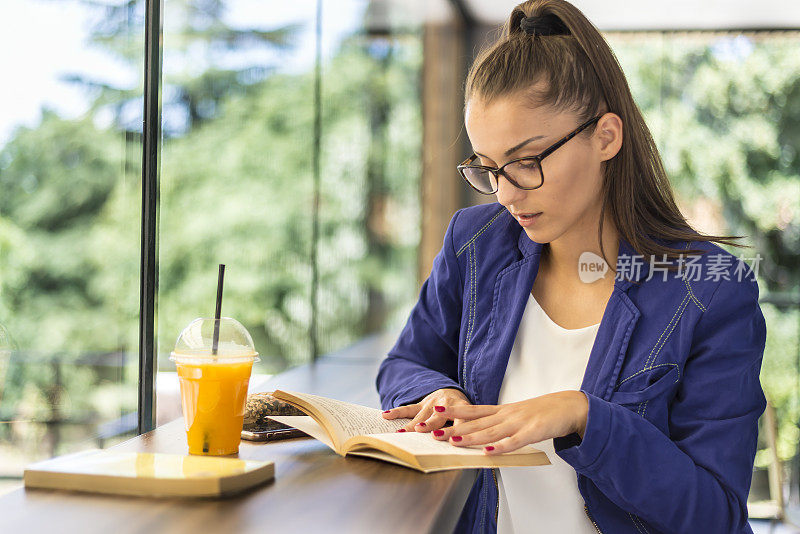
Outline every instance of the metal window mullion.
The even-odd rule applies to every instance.
[[[159,90],[161,78],[161,21],[162,5],[161,0],[145,0],[144,84],[142,180],[141,244],[140,271],[139,348],[138,434],[152,430],[155,426],[156,325],[158,277],[158,226],[159,156],[161,115]]]
[[[309,327],[310,347],[310,361],[315,364],[319,356],[318,323],[318,299],[319,273],[318,256],[320,228],[320,182],[322,119],[321,115],[322,51],[322,0],[317,0],[316,5],[315,28],[315,68],[313,92],[314,102],[314,114],[312,160],[313,194],[311,250],[310,260],[312,275],[310,291],[310,304],[311,314]]]

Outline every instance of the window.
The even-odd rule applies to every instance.
[[[138,303],[140,216],[143,9],[135,4],[100,6],[92,3],[9,0],[0,4],[0,46],[3,50],[4,80],[0,92],[3,104],[0,119],[0,277],[0,493],[7,484],[18,485],[25,463],[86,448],[109,445],[136,431],[138,363]]]

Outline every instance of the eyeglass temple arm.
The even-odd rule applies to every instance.
[[[477,154],[473,154],[459,164],[458,166],[460,166],[467,165],[473,161],[477,158]]]
[[[601,118],[599,117],[595,117],[577,128],[576,130],[569,134],[561,140],[547,149],[545,151],[538,155],[539,161],[547,156],[564,144],[577,135],[587,127]]]

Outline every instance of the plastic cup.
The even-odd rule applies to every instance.
[[[170,358],[176,365],[180,386],[182,403],[189,453],[199,455],[228,455],[238,453],[248,388],[253,363],[259,359],[251,337],[243,325],[230,317],[222,317],[219,321],[219,333],[216,354],[212,349],[216,318],[198,318],[188,325],[180,334]]]

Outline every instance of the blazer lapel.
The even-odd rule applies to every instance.
[[[617,273],[612,294],[607,303],[590,355],[581,385],[581,389],[605,400],[609,399],[618,378],[632,334],[641,314],[638,308],[629,297],[627,293],[634,281],[639,282],[649,271],[648,265],[634,261],[637,254],[628,241],[620,235],[617,259]],[[632,263],[637,268],[631,268]]]
[[[518,246],[523,254],[523,258],[513,263],[498,273],[494,285],[492,309],[490,315],[490,323],[483,349],[476,363],[473,374],[478,395],[476,402],[480,404],[497,404],[501,385],[504,377],[514,340],[537,273],[542,245],[531,240],[524,231],[520,231]]]
[[[615,284],[614,290],[608,302],[593,345],[581,385],[581,389],[587,392],[606,400],[610,397],[622,366],[632,332],[640,316],[640,312],[624,291],[618,289]]]

